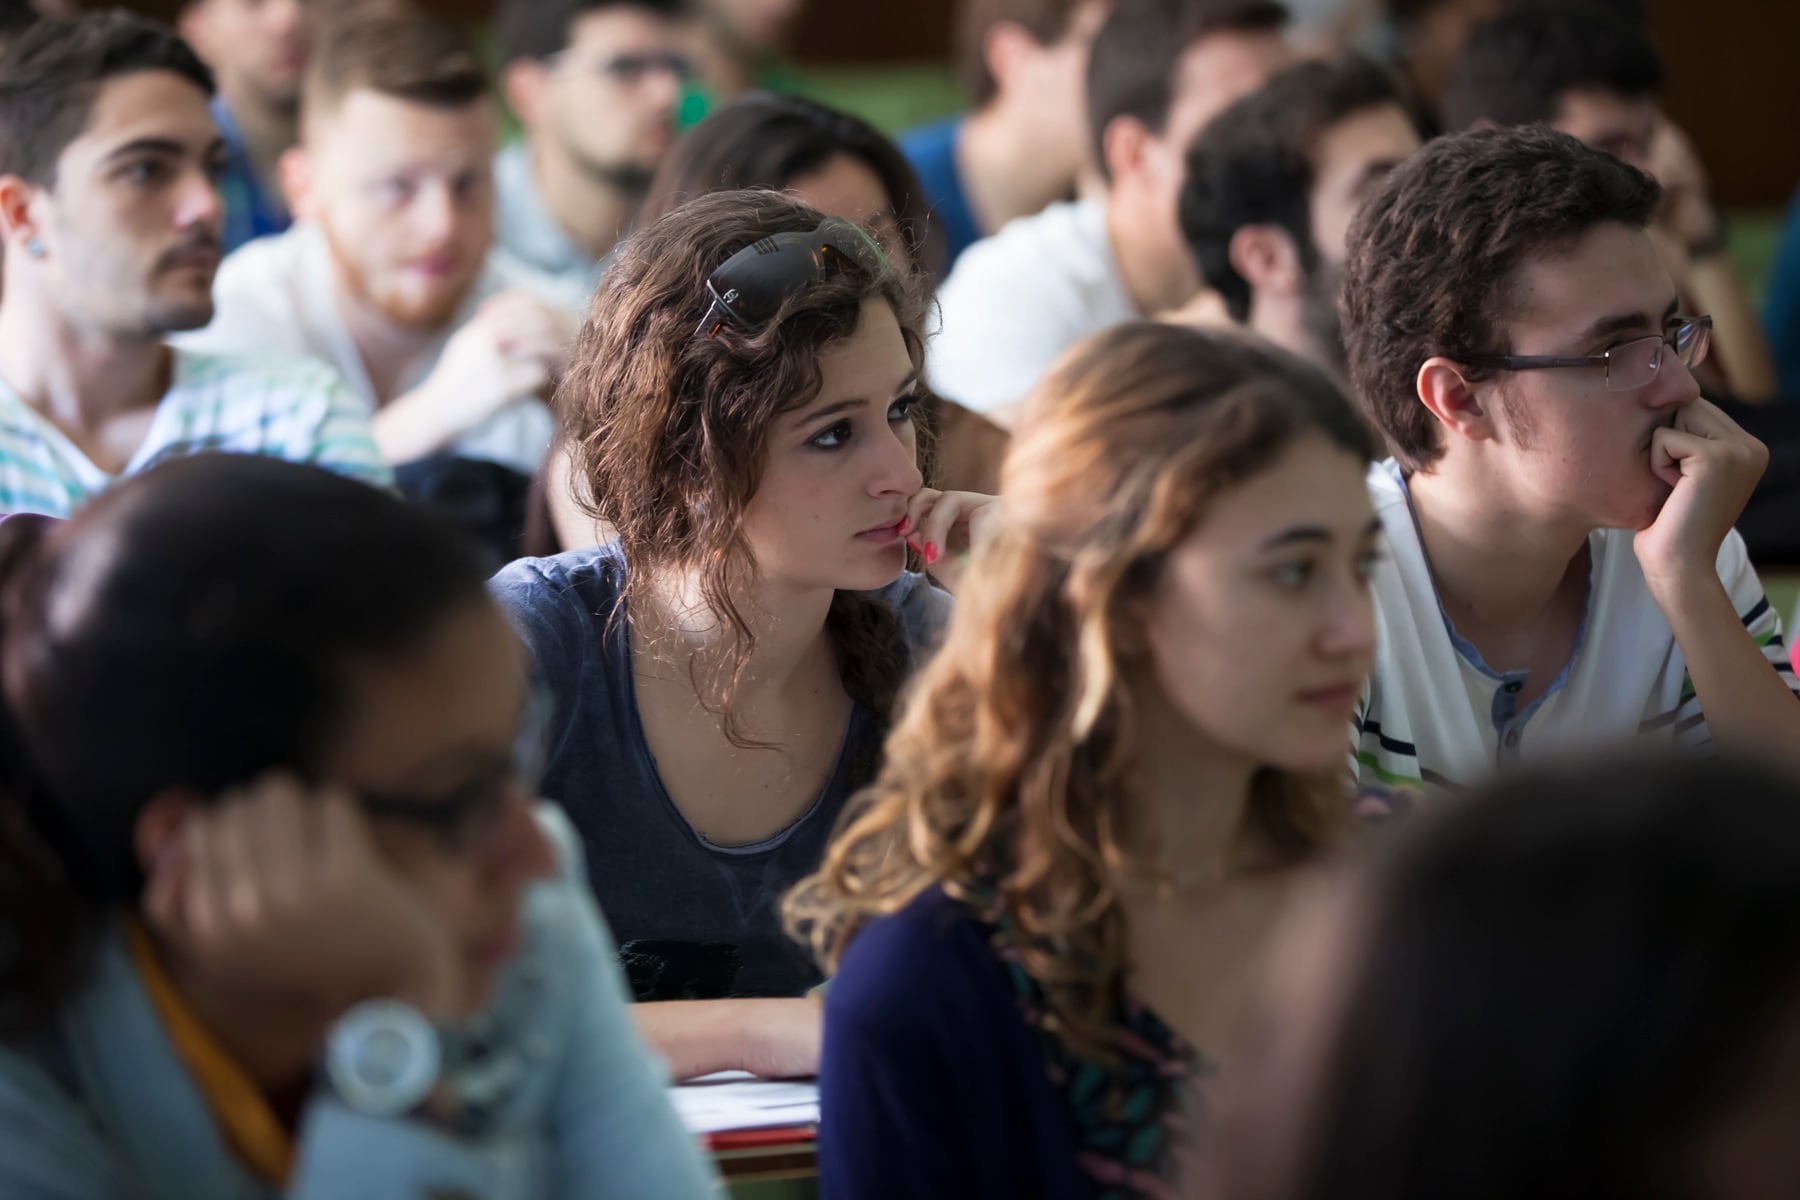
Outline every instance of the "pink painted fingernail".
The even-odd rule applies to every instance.
[[[932,542],[926,542],[923,553],[924,560],[927,565],[934,565],[938,558],[939,554],[936,544]]]
[[[910,528],[911,523],[909,515],[902,519],[897,528],[897,533],[904,536]]]

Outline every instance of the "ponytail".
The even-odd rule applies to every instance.
[[[27,607],[22,598],[31,588],[45,538],[59,522],[31,514],[0,518],[0,1040],[32,1033],[51,1020],[84,975],[97,928],[97,914],[82,903],[67,882],[57,857],[48,849],[33,817],[47,809],[47,799],[31,765],[31,754],[14,705],[12,686],[14,653],[24,637],[20,629]]]

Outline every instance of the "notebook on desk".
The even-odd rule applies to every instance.
[[[721,1072],[671,1087],[670,1098],[682,1120],[692,1132],[705,1138],[713,1149],[790,1144],[814,1139],[819,1115],[819,1092],[815,1080],[765,1080],[743,1072]]]

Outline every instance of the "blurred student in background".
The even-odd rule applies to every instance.
[[[947,613],[948,597],[908,567],[908,547],[941,571],[965,552],[991,498],[924,488],[913,412],[922,362],[925,301],[917,274],[897,267],[863,228],[767,191],[735,191],[697,197],[631,237],[607,274],[557,397],[574,476],[589,513],[617,533],[610,543],[512,563],[491,584],[531,648],[538,676],[556,699],[544,793],[560,800],[584,840],[593,887],[615,931],[647,1036],[682,1077],[735,1067],[772,1075],[813,1074],[819,1062],[819,971],[780,929],[779,896],[816,866],[845,800],[873,777],[894,699],[907,673],[925,658]]]
[[[909,131],[899,141],[924,185],[932,219],[943,231],[949,248],[945,270],[975,241],[995,233],[1013,218],[1036,214],[1054,202],[1071,198],[1079,178],[1090,171],[1084,79],[1092,39],[1111,8],[1111,0],[964,0],[958,13],[957,51],[962,85],[972,104],[971,111]]]
[[[1761,767],[1655,757],[1601,761],[1517,777],[1420,825],[1373,869],[1306,909],[1275,952],[1266,995],[1245,1038],[1246,1068],[1223,1106],[1225,1155],[1223,1200],[1487,1200],[1678,1196],[1699,1200],[1775,1200],[1793,1195],[1800,1166],[1800,838],[1800,787]]]
[[[1199,288],[1199,278],[1182,242],[1176,211],[1188,145],[1213,116],[1261,84],[1292,57],[1282,35],[1286,11],[1271,0],[1120,0],[1095,37],[1086,76],[1090,142],[1106,182],[1103,195],[1054,204],[1037,215],[1015,221],[965,253],[941,290],[942,327],[934,338],[930,377],[934,390],[1010,428],[1015,408],[1062,351],[1086,337],[1122,322],[1156,315],[1187,303]]]
[[[554,809],[535,804],[540,735],[520,644],[484,590],[481,563],[460,537],[388,493],[311,468],[248,456],[203,455],[166,464],[110,491],[66,524],[17,515],[0,522],[0,723],[6,773],[0,789],[0,904],[8,950],[0,967],[0,1194],[87,1200],[176,1195],[203,1200],[277,1194],[299,1200],[454,1193],[480,1199],[710,1197],[709,1173],[665,1097],[666,1074],[633,1030],[611,941],[583,881],[576,838]]]
[[[788,80],[782,65],[790,35],[803,10],[804,0],[687,0],[688,19],[686,41],[697,74],[694,87],[685,98],[682,115],[684,125],[696,122],[714,106],[752,88],[784,90]]]
[[[1348,837],[1352,811],[1341,770],[1342,732],[1375,646],[1368,578],[1380,534],[1363,481],[1374,448],[1366,428],[1327,376],[1287,354],[1224,334],[1137,323],[1101,334],[1068,354],[1033,395],[1006,465],[1003,510],[959,601],[944,647],[909,694],[876,783],[858,799],[819,871],[791,895],[786,910],[834,976],[826,997],[820,1159],[828,1197],[1146,1197],[1170,1195],[1210,1146],[1206,1109],[1252,962],[1313,861]]]
[[[1522,0],[1506,14],[1474,27],[1446,92],[1445,117],[1451,130],[1543,122],[1652,174],[1663,187],[1652,230],[1660,252],[1691,308],[1715,317],[1715,354],[1723,391],[1752,403],[1773,398],[1777,387],[1771,353],[1728,251],[1723,220],[1709,197],[1710,182],[1692,142],[1657,109],[1665,72],[1640,18],[1596,0],[1562,3]]]
[[[302,142],[284,158],[284,178],[299,221],[284,234],[250,243],[229,257],[219,272],[212,324],[181,341],[200,349],[304,354],[331,364],[368,409],[383,457],[399,468],[402,490],[422,500],[465,462],[483,463],[479,477],[521,499],[548,446],[554,424],[543,401],[565,360],[579,318],[492,261],[494,196],[492,175],[497,119],[487,75],[473,44],[455,27],[421,12],[376,10],[330,20],[320,34],[304,85]],[[510,558],[504,529],[490,538],[497,554]]]
[[[1348,227],[1364,200],[1420,143],[1390,72],[1366,58],[1350,57],[1334,60],[1310,60],[1289,68],[1214,119],[1190,149],[1179,209],[1184,235],[1208,289],[1222,299],[1232,321],[1346,379],[1347,371],[1337,309]],[[1192,305],[1170,317],[1202,325],[1211,323],[1212,306]]]
[[[190,0],[180,12],[180,33],[213,70],[219,88],[211,108],[228,145],[228,165],[220,181],[225,203],[224,244],[228,253],[251,239],[284,231],[292,221],[280,177],[280,158],[298,139],[300,88],[320,0]]]
[[[523,137],[504,148],[495,161],[496,255],[509,270],[534,273],[551,285],[568,308],[583,310],[598,282],[600,265],[632,225],[657,167],[672,146],[681,91],[691,69],[680,42],[680,0],[512,0],[502,9],[499,27],[505,64],[501,78],[506,100],[522,125]]]
[[[238,451],[315,463],[379,485],[394,481],[376,451],[366,410],[323,365],[246,346],[246,353],[199,352],[165,345],[167,336],[200,327],[215,315],[213,281],[220,259],[224,212],[217,182],[226,164],[227,148],[208,108],[213,77],[188,46],[163,26],[119,12],[41,21],[9,44],[0,60],[0,230],[4,236],[4,300],[0,302],[0,511],[68,515],[115,482],[166,458],[208,450]]]

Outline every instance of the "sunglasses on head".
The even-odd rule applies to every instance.
[[[871,236],[856,223],[840,218],[826,218],[810,233],[786,232],[765,237],[731,255],[706,279],[711,302],[695,336],[712,337],[726,321],[753,333],[767,325],[787,299],[809,284],[846,270],[877,272],[889,266],[885,254]]]

